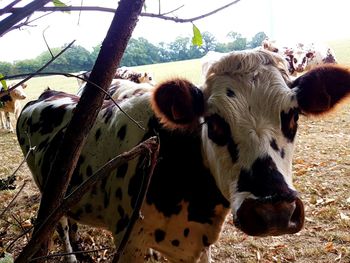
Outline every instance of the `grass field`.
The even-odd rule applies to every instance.
[[[346,104],[340,111],[322,119],[307,119],[301,116],[299,123],[298,137],[293,165],[295,186],[300,193],[305,206],[306,219],[304,229],[297,234],[274,237],[259,238],[247,236],[233,227],[232,218],[228,218],[219,242],[213,246],[213,263],[282,263],[286,262],[311,263],[350,262],[350,104]],[[8,252],[16,254],[27,243],[28,235],[15,240],[23,231],[31,218],[35,217],[40,198],[37,188],[33,184],[28,168],[24,165],[18,172],[17,185],[17,190],[0,192],[0,212],[10,203],[20,186],[24,185],[23,190],[13,204],[10,210],[0,217],[0,250],[16,240]],[[198,84],[202,82],[200,74],[200,60],[193,60],[136,67],[136,69],[151,72],[157,81],[176,76],[183,76]],[[0,179],[5,178],[11,174],[22,160],[22,156],[15,136],[0,129]],[[48,86],[54,89],[75,93],[78,87],[76,79],[57,76],[30,79],[27,91],[29,96],[28,100],[35,99]],[[84,243],[84,249],[96,249],[107,246],[112,246],[110,232],[88,227],[83,227],[82,236]],[[350,40],[329,42],[334,50],[340,63],[350,66]],[[102,251],[92,254],[97,262],[106,262],[111,250],[106,252]],[[57,251],[61,248],[55,236],[53,250]],[[150,262],[168,262],[163,259]],[[49,262],[59,262],[55,259]]]

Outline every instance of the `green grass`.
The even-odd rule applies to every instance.
[[[196,84],[200,84],[203,83],[203,78],[201,75],[201,60],[199,59],[173,62],[133,67],[136,71],[143,71],[151,73],[156,81],[159,82],[166,79],[177,77],[184,77]],[[75,94],[78,88],[77,80],[74,78],[69,78],[61,76],[47,76],[45,77],[36,77],[28,81],[28,87],[26,91],[28,95],[27,101],[35,99],[40,95],[45,88],[50,87],[51,89],[60,90]],[[338,62],[345,65],[350,66],[350,39],[343,39],[345,40],[329,41],[328,44],[334,49]]]

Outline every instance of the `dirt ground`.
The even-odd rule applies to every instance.
[[[232,224],[232,219],[228,218],[219,242],[213,246],[213,262],[222,263],[247,262],[296,262],[301,263],[320,262],[350,262],[350,103],[341,110],[321,119],[306,119],[302,116],[299,122],[299,129],[294,161],[294,184],[300,193],[305,206],[306,220],[304,229],[297,234],[278,237],[257,238],[248,236],[237,230]],[[30,172],[24,164],[17,173],[16,190],[0,191],[0,251],[7,247],[7,251],[16,255],[26,243],[29,235],[20,236],[30,224],[30,220],[35,217],[40,198],[39,194],[31,179]],[[23,159],[15,136],[0,129],[0,179],[6,178],[13,173]],[[103,249],[91,254],[96,262],[108,262],[110,257],[110,250],[104,248],[113,247],[110,234],[105,231],[84,226],[82,233],[84,249]],[[23,189],[8,210],[3,214],[4,210],[19,191],[23,185]],[[55,236],[53,250],[57,252],[61,249],[57,237]],[[56,258],[49,262],[57,262],[60,260]],[[159,262],[167,262],[162,258]]]

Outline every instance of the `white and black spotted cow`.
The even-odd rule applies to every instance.
[[[126,151],[152,135],[158,135],[160,142],[159,158],[142,209],[142,216],[136,222],[127,245],[119,262],[129,263],[143,262],[147,249],[152,248],[160,252],[171,262],[210,262],[210,245],[217,241],[227,215],[231,211],[236,226],[248,235],[261,236],[296,233],[302,228],[304,220],[303,204],[292,184],[292,158],[299,114],[316,115],[325,113],[350,93],[350,70],[334,66],[323,66],[310,71],[291,83],[285,65],[277,54],[264,51],[242,51],[226,55],[210,66],[203,89],[198,88],[186,80],[176,79],[160,83],[154,91],[122,101],[119,105],[137,121],[144,124],[146,131],[141,130],[133,123],[111,102],[106,101],[87,139],[72,178],[70,189],[74,188],[114,156]],[[38,100],[30,102],[24,109],[17,123],[17,135],[24,154],[28,153],[30,137],[33,146],[37,146],[36,151],[30,154],[27,163],[39,187],[42,187],[59,144],[79,98],[62,92],[46,91]],[[136,159],[119,167],[89,192],[69,211],[68,216],[84,224],[106,228],[113,233],[115,244],[118,246],[129,222],[140,188],[143,173],[141,160]]]

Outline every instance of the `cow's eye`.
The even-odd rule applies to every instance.
[[[297,63],[297,59],[295,57],[293,61],[295,62],[293,63]]]
[[[235,97],[235,94],[233,90],[229,89],[227,89],[226,93],[228,97]]]

